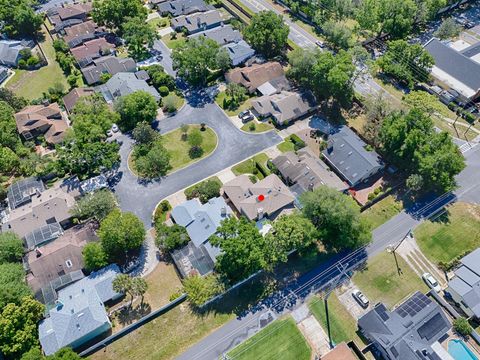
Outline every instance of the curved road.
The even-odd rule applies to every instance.
[[[273,131],[260,134],[248,134],[238,129],[215,103],[205,101],[194,95],[189,103],[182,108],[176,115],[158,121],[158,129],[162,134],[178,128],[182,124],[197,124],[204,123],[216,132],[218,139],[218,145],[215,151],[209,156],[187,167],[177,171],[157,181],[143,181],[134,176],[127,168],[127,159],[134,141],[127,135],[122,135],[118,138],[124,141],[120,149],[121,161],[119,172],[120,181],[113,187],[119,199],[122,210],[132,212],[138,216],[149,229],[151,225],[151,215],[157,203],[162,199],[180,190],[211,176],[224,169],[248,158],[259,152],[276,144],[283,140]]]

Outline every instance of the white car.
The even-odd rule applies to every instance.
[[[107,133],[107,137],[112,137],[113,135],[114,134],[112,130],[108,130]]]
[[[438,293],[441,291],[441,287],[437,281],[431,274],[427,272],[422,275],[422,278],[428,286],[436,292]]]
[[[352,295],[357,302],[364,308],[367,308],[369,305],[369,301],[368,299],[360,290],[356,289],[352,292]]]
[[[113,124],[111,128],[111,130],[115,133],[117,133],[119,130],[118,126],[115,124]]]

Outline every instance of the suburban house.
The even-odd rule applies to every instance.
[[[223,48],[227,50],[227,52],[232,62],[232,66],[237,66],[245,62],[253,56],[254,56],[255,52],[246,41],[242,40],[241,41],[230,43],[223,46]]]
[[[71,217],[70,210],[74,207],[75,201],[73,197],[64,191],[58,188],[51,188],[38,193],[31,197],[31,201],[10,211],[4,218],[4,222],[2,226],[2,231],[14,231],[19,237],[23,238],[30,235],[36,238],[44,233],[41,230],[39,234],[34,232],[47,225],[54,225],[58,224],[62,228],[68,225]]]
[[[75,271],[82,270],[84,266],[82,251],[83,247],[89,242],[98,240],[95,231],[95,227],[94,223],[88,223],[84,225],[78,225],[65,231],[61,236],[43,246],[37,247],[27,253],[24,258],[24,262],[27,272],[26,280],[35,293],[47,285],[53,280],[68,273]]]
[[[17,67],[18,63],[21,58],[20,52],[24,49],[32,48],[34,46],[33,42],[29,41],[17,40],[0,40],[0,65],[11,67]]]
[[[265,218],[272,220],[278,216],[283,210],[292,209],[295,197],[277,175],[272,174],[254,184],[247,175],[241,175],[223,185],[224,196],[240,214],[245,216],[250,220],[261,220]]]
[[[304,192],[313,190],[323,185],[328,186],[342,192],[348,189],[348,185],[344,182],[322,161],[308,148],[304,148],[296,152],[288,152],[278,156],[272,162],[275,166],[286,184],[290,186],[290,190],[298,196]]]
[[[216,10],[211,10],[204,12],[199,12],[188,15],[182,15],[170,20],[171,26],[175,31],[179,32],[185,29],[188,34],[193,34],[210,29],[217,27],[223,23],[224,19],[220,12]]]
[[[267,62],[262,64],[254,64],[247,67],[231,69],[225,76],[225,78],[228,83],[232,82],[243,86],[247,89],[249,93],[255,93],[260,86],[268,82],[278,78],[285,77],[285,74],[283,68],[279,62]]]
[[[58,297],[55,303],[55,307],[49,310],[47,317],[39,323],[38,329],[40,343],[45,354],[50,356],[61,348],[68,346],[75,349],[96,337],[110,330],[111,324],[103,303],[117,300],[123,295],[114,291],[112,285],[113,280],[121,272],[117,265],[110,265],[58,291]]]
[[[162,16],[170,15],[173,17],[177,17],[182,15],[186,15],[198,12],[204,12],[215,9],[214,7],[206,4],[203,0],[174,0],[172,1],[165,1],[158,4],[158,8],[159,12]]]
[[[479,248],[462,258],[458,267],[455,271],[455,276],[449,281],[448,286],[445,292],[451,295],[452,298],[459,307],[469,316],[480,318],[480,248]]]
[[[69,4],[61,6],[50,8],[47,12],[47,17],[49,20],[55,27],[59,25],[62,29],[62,23],[68,22],[73,23],[77,23],[84,22],[87,18],[92,9],[92,2],[83,3]]]
[[[98,37],[102,36],[106,34],[106,32],[103,28],[99,28],[96,23],[91,20],[85,22],[71,26],[64,29],[64,34],[63,39],[67,44],[71,48],[77,47],[87,41],[92,40]]]
[[[45,190],[43,182],[33,177],[29,177],[15,182],[8,187],[7,194],[7,201],[9,210],[11,211],[17,208],[25,205],[32,202],[32,197],[37,196]]]
[[[25,140],[31,140],[41,135],[45,136],[45,141],[50,145],[54,145],[62,142],[66,131],[69,127],[67,120],[62,113],[58,102],[46,105],[34,105],[28,106],[19,112],[15,114],[15,118],[18,132]]]
[[[121,72],[134,72],[138,69],[134,60],[130,58],[120,58],[112,56],[105,56],[93,60],[91,65],[88,66],[81,69],[81,71],[88,85],[92,85],[97,83],[101,81],[101,76],[104,74],[114,75]]]
[[[300,92],[282,91],[271,95],[265,95],[252,100],[252,106],[259,118],[265,118],[271,117],[279,125],[287,125],[291,122],[314,111],[317,107],[314,97],[310,92]]]
[[[416,359],[420,360],[433,359],[451,359],[445,349],[440,345],[439,340],[443,338],[451,328],[450,323],[441,309],[436,303],[420,292],[418,291],[392,311],[388,310],[382,302],[378,304],[358,320],[358,326],[361,332],[381,354],[383,358],[392,360],[399,359]]]
[[[87,88],[81,87],[83,88],[75,88],[71,90],[68,94],[64,96],[62,100],[63,100],[64,106],[68,114],[70,114],[77,103],[82,97],[86,97],[91,96],[95,94],[95,92],[93,88]]]
[[[142,90],[147,92],[154,96],[157,101],[159,101],[161,97],[157,90],[152,86],[148,85],[146,81],[137,77],[137,73],[124,72],[120,72],[112,76],[104,85],[100,85],[98,88],[108,103],[111,103],[120,97]]]
[[[475,51],[471,49],[464,52],[459,52],[436,39],[433,38],[425,44],[424,49],[435,59],[435,64],[431,70],[431,74],[438,84],[438,85],[446,90],[453,90],[462,97],[457,101],[467,102],[477,100],[480,96],[480,64],[468,56],[470,52],[474,55]]]
[[[368,178],[377,173],[385,167],[379,155],[374,150],[370,151],[366,149],[366,145],[348,126],[342,125],[336,133],[332,134],[328,137],[328,145],[326,149],[321,152],[327,163],[336,171],[338,175],[346,181],[353,187],[363,182],[368,180]]]
[[[85,42],[81,45],[71,49],[71,53],[78,63],[80,67],[84,67],[90,65],[93,61],[93,60],[103,56],[111,54],[115,48],[114,44],[110,43],[104,38],[99,38],[91,40]]]
[[[215,234],[222,221],[232,215],[232,211],[221,196],[209,200],[207,203],[203,204],[196,198],[187,201],[175,207],[170,214],[175,223],[185,228],[191,240],[184,248],[174,251],[172,256],[179,270],[184,277],[194,273],[198,273],[203,276],[213,270],[216,258],[220,252],[220,249],[211,245],[208,240],[210,236]]]
[[[208,38],[214,41],[221,46],[229,43],[241,41],[242,37],[241,33],[237,30],[233,29],[232,25],[222,25],[215,28],[197,33],[190,35],[189,38],[197,38],[202,37]]]

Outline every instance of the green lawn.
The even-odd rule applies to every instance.
[[[187,141],[182,140],[182,133],[181,129],[177,129],[162,136],[164,146],[171,155],[171,159],[170,163],[173,169],[170,172],[177,170],[186,166],[207,156],[213,152],[217,144],[217,137],[213,129],[207,128],[206,131],[201,132],[203,139],[202,147],[204,152],[201,158],[191,159],[189,155],[190,146]],[[190,130],[194,127],[192,124]],[[199,128],[199,126],[195,126],[195,127]]]
[[[380,201],[365,211],[360,215],[364,218],[368,220],[371,225],[372,230],[373,229],[381,225],[402,211],[403,207],[402,202],[396,200],[394,196],[390,195]]]
[[[245,110],[249,109],[252,107],[251,103],[252,97],[248,98],[237,107],[236,108],[232,108],[224,107],[224,104],[228,104],[230,98],[226,95],[225,91],[222,91],[216,96],[215,101],[226,113],[229,116],[234,116]]]
[[[285,360],[309,360],[311,356],[311,349],[291,317],[283,320],[278,320],[269,325],[249,339],[238,346],[228,354],[232,359],[239,360],[268,359]]]
[[[170,97],[174,99],[175,107],[176,110],[178,110],[182,107],[185,102],[185,100],[184,98],[179,96],[173,92],[170,92],[163,100],[165,105],[165,99]]]
[[[294,146],[293,142],[292,142],[287,138],[286,140],[281,143],[277,145],[277,148],[283,153],[291,151],[294,151]]]
[[[65,75],[55,59],[55,51],[52,45],[52,40],[44,29],[43,33],[45,40],[39,44],[44,52],[48,62],[48,65],[34,71],[15,70],[16,74],[10,79],[6,85],[7,88],[13,91],[18,95],[30,100],[39,98],[45,92],[56,83],[59,82],[65,86],[66,91],[69,87]]]
[[[261,164],[265,165],[268,160],[268,156],[264,153],[261,153],[256,155],[252,158],[246,160],[238,164],[232,168],[233,173],[238,176],[238,175],[245,174],[252,174],[254,167],[255,167],[254,162],[255,161]],[[263,175],[259,172],[256,175],[260,180],[263,179]]]
[[[172,39],[172,37],[173,33],[163,36],[161,40],[166,44],[166,46],[173,50],[184,44],[186,40],[185,36],[181,33],[176,33],[176,39]]]
[[[397,253],[396,257],[402,273],[398,273],[395,261],[394,255],[386,252],[383,252],[368,261],[366,269],[358,272],[352,278],[353,281],[370,300],[372,304],[379,302],[384,302],[387,306],[391,307],[398,303],[412,293],[418,290],[424,292],[429,290],[420,277],[416,275],[412,269],[408,265]]]
[[[447,263],[466,252],[471,251],[480,246],[480,206],[459,202],[450,206],[447,213],[435,221],[426,221],[416,228],[414,234],[417,242],[423,253],[432,261],[438,264],[439,262]]]
[[[274,127],[270,124],[267,122],[260,122],[253,120],[248,122],[242,126],[241,130],[248,132],[256,133],[260,133],[268,131],[273,129]],[[252,123],[256,125],[255,126],[254,130],[251,130],[250,126]]]
[[[360,346],[362,343],[357,333],[357,322],[350,314],[334,293],[332,293],[328,299],[329,318],[330,322],[331,335],[334,343],[347,342],[353,339]],[[327,325],[324,301],[319,297],[315,296],[309,304],[309,308],[312,313],[319,322],[327,335]]]
[[[169,24],[169,19],[161,17],[155,17],[148,21],[148,24],[150,24],[154,30],[161,29],[167,27]]]

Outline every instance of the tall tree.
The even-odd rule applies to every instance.
[[[103,220],[113,209],[117,208],[117,199],[115,195],[110,190],[106,189],[102,189],[86,195],[79,199],[76,203],[71,211],[72,216],[82,219],[86,219],[93,218],[99,222]]]
[[[0,145],[14,150],[16,146],[20,142],[18,134],[16,128],[16,124],[14,116],[14,110],[8,103],[4,101],[0,101]]]
[[[93,5],[92,16],[95,22],[100,25],[105,25],[111,29],[115,30],[121,34],[124,25],[129,18],[139,18],[146,21],[147,15],[147,10],[141,0],[124,0],[120,1],[116,0],[94,0]]]
[[[83,259],[85,268],[88,271],[95,271],[99,269],[108,265],[107,257],[100,242],[92,242],[87,244],[86,244],[82,250]]]
[[[0,21],[2,24],[2,32],[4,32],[10,37],[19,38],[35,36],[40,29],[43,22],[42,14],[36,14],[33,8],[35,2],[30,0],[12,0],[14,1],[0,0]]]
[[[160,138],[160,133],[154,130],[149,122],[139,122],[133,130],[132,135],[134,140],[136,144],[141,145],[148,145],[152,143]]]
[[[31,348],[39,345],[38,336],[38,329],[37,324],[43,317],[44,305],[35,300],[31,296],[20,298],[18,303],[10,303],[2,307],[0,318],[0,352],[8,358],[15,359],[20,358],[22,354],[30,350]]]
[[[435,33],[435,36],[442,40],[444,40],[458,36],[463,29],[460,25],[456,23],[455,19],[454,19],[450,17],[444,20]]]
[[[187,277],[183,280],[183,285],[189,301],[193,306],[198,307],[202,305],[210,299],[219,294],[223,292],[225,289],[224,285],[221,283],[217,276],[210,274],[203,277],[198,275],[195,275]]]
[[[151,123],[156,118],[158,106],[156,99],[148,92],[140,90],[124,96],[120,97],[115,104],[115,109],[120,115],[120,119],[119,126],[126,130],[132,130],[140,122],[146,122]]]
[[[112,287],[114,291],[130,295],[131,299],[130,302],[130,306],[132,305],[134,296],[133,291],[133,285],[132,278],[130,275],[126,274],[118,274],[112,282]]]
[[[429,115],[433,115],[436,112],[440,112],[442,106],[437,97],[428,93],[424,91],[412,91],[404,96],[404,102],[412,108],[415,108]]]
[[[135,160],[135,169],[138,173],[141,176],[148,179],[156,179],[162,176],[165,176],[172,167],[170,163],[171,156],[170,154],[163,145],[160,138],[147,145],[136,145],[134,149],[133,156]]]
[[[122,25],[123,33],[123,37],[127,44],[130,55],[136,60],[140,60],[148,56],[148,52],[147,47],[152,47],[154,42],[158,37],[158,36],[154,28],[147,23],[144,18],[138,17],[128,18],[126,23]]]
[[[202,86],[207,83],[208,75],[214,70],[218,68],[217,58],[219,51],[219,45],[214,41],[202,36],[200,37],[191,39],[178,47],[172,51],[173,68],[177,70],[177,74],[192,85],[197,86]]]
[[[372,144],[376,147],[381,146],[380,133],[384,119],[392,112],[391,108],[390,103],[386,98],[383,92],[381,92],[378,94],[370,97],[366,99],[365,103],[366,109],[366,121],[363,128],[364,135],[368,142]]]
[[[132,293],[136,296],[140,296],[141,298],[141,305],[143,305],[144,300],[144,296],[148,289],[148,284],[143,277],[135,277],[133,278],[132,279]]]
[[[0,308],[4,307],[9,303],[13,303],[19,305],[23,297],[31,295],[32,291],[27,285],[25,281],[25,272],[21,263],[5,263],[0,265]]]
[[[354,44],[353,34],[351,30],[344,24],[332,21],[327,21],[322,27],[323,32],[326,40],[334,49],[342,49],[346,50],[352,47]]]
[[[261,11],[253,16],[248,26],[244,29],[243,34],[247,42],[257,51],[267,58],[272,58],[282,54],[287,44],[289,28],[283,21],[283,17],[272,11]]]
[[[16,262],[20,262],[24,253],[23,244],[22,240],[13,232],[5,232],[0,234],[0,264],[9,262],[11,263]]]
[[[364,219],[360,217],[360,209],[352,198],[333,189],[326,186],[321,186],[313,191],[302,194],[300,201],[303,206],[302,210],[305,217],[311,220],[317,229],[319,239],[324,244],[327,249],[335,250],[350,249],[366,244],[371,240],[371,233],[368,225]]]
[[[211,236],[209,239],[212,245],[220,247],[222,251],[217,258],[216,269],[219,273],[223,274],[233,283],[245,278],[257,271],[266,268],[267,264],[266,257],[266,243],[264,238],[259,232],[254,223],[250,222],[244,217],[239,220],[232,217],[224,220],[218,228],[216,234]]]
[[[411,88],[417,82],[424,82],[428,80],[430,76],[430,71],[434,63],[433,57],[419,44],[409,44],[404,40],[397,40],[388,42],[388,48],[384,55],[377,60],[377,63],[380,69],[386,74],[393,77],[398,81],[404,83]]]
[[[102,221],[98,233],[103,248],[108,258],[112,260],[122,258],[127,251],[140,248],[145,238],[146,232],[143,223],[133,213],[122,213],[119,209],[115,209]]]

